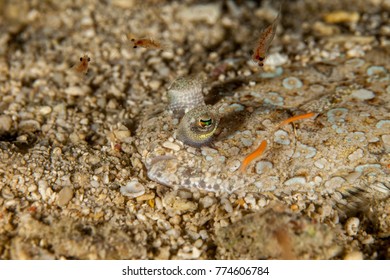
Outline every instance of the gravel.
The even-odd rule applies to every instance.
[[[283,2],[281,21],[263,69],[250,62],[250,54],[259,31],[274,20],[280,4],[265,5],[249,1],[218,3],[155,1],[79,1],[0,1],[0,259],[342,259],[389,259],[390,209],[389,151],[390,147],[389,68],[389,6],[386,1],[367,0],[343,1],[304,0]],[[223,116],[216,141],[200,149],[189,147],[174,138],[178,121],[168,111],[167,89],[177,77],[199,75],[205,77],[204,91],[206,103],[216,107]],[[266,137],[269,144],[263,157],[250,165],[246,175],[238,174],[243,157],[253,151]],[[163,50],[135,49],[124,39],[129,32],[140,38],[149,37],[162,43]],[[316,118],[274,129],[282,120],[305,111],[317,112]],[[85,55],[91,58],[86,75],[75,73],[72,68]]]

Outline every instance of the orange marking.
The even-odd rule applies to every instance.
[[[152,208],[156,207],[155,206],[155,200],[153,199],[149,199],[148,201],[148,205]]]
[[[316,114],[314,113],[306,113],[308,114],[304,114],[296,116],[291,117],[285,120],[278,125],[278,127],[288,124],[295,121],[309,118],[314,116]]]
[[[251,162],[257,158],[262,155],[267,146],[267,141],[265,140],[263,140],[258,148],[253,152],[247,156],[246,156],[241,165],[240,170],[244,174],[247,167]]]
[[[241,207],[244,207],[245,203],[245,200],[242,198],[238,199],[235,201],[235,204]]]

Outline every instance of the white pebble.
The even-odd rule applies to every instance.
[[[10,130],[12,125],[12,121],[11,117],[10,117],[6,115],[1,115],[0,118],[0,131],[4,131],[6,132]]]
[[[194,22],[199,22],[203,21],[208,23],[212,25],[214,25],[220,17],[221,13],[221,7],[219,3],[215,3],[217,4],[204,4],[194,5],[180,9],[180,10],[177,15],[178,18],[182,21],[189,22],[193,21]]]
[[[326,163],[328,163],[325,161],[327,160],[323,158],[321,159],[320,159],[315,162],[314,163],[315,166],[320,169],[324,168]]]
[[[344,178],[337,176],[335,177],[333,177],[330,179],[325,183],[325,187],[330,190],[334,190],[342,187],[346,180]]]
[[[351,162],[354,162],[363,157],[364,153],[362,149],[358,148],[360,149],[358,149],[349,155],[348,158]]]
[[[204,208],[208,208],[214,204],[216,203],[216,199],[213,197],[207,196],[203,198],[200,201],[200,202],[203,207]]]
[[[381,136],[386,152],[390,152],[390,135],[388,134],[386,135],[382,135],[382,138]]]
[[[346,221],[345,228],[346,231],[349,236],[354,236],[358,233],[360,221],[357,217],[351,217]]]
[[[42,106],[39,110],[40,114],[45,115],[46,115],[52,112],[52,108],[49,106]]]
[[[40,180],[38,183],[38,191],[42,197],[43,200],[45,201],[47,198],[46,191],[48,188],[48,184],[46,180]]]
[[[230,201],[225,198],[221,200],[221,204],[224,208],[227,213],[231,213],[233,212],[233,208],[231,203],[230,202]]]
[[[303,177],[297,176],[299,177],[294,177],[289,179],[284,182],[284,185],[288,186],[292,185],[301,184],[306,184],[306,179]]]
[[[73,197],[73,191],[71,187],[65,187],[59,192],[58,197],[57,205],[61,207],[66,206],[70,201]]]
[[[66,94],[72,96],[83,96],[87,95],[90,91],[89,87],[84,86],[82,87],[76,86],[73,86],[66,88],[65,91]]]
[[[126,186],[122,186],[119,191],[123,194],[122,195],[134,198],[143,195],[145,192],[145,187],[140,183],[139,183],[137,179],[131,180],[133,181],[128,182]]]
[[[244,198],[245,202],[249,205],[251,205],[251,207],[255,207],[256,205],[256,199],[252,196],[248,196]]]
[[[284,64],[288,61],[288,57],[279,53],[275,53],[268,55],[268,56],[265,62],[265,65],[274,67],[283,65]]]
[[[375,97],[375,94],[371,91],[364,89],[357,89],[359,90],[354,90],[351,95],[351,96],[361,100],[367,100],[371,99]]]
[[[173,151],[178,151],[180,150],[180,146],[174,143],[167,141],[163,143],[162,146],[168,149],[175,150]]]

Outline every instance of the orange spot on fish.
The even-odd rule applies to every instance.
[[[254,160],[262,155],[267,146],[267,141],[265,140],[263,140],[258,148],[253,152],[247,156],[246,156],[241,165],[240,170],[243,173],[245,173],[247,166]]]
[[[316,114],[311,112],[311,113],[304,114],[291,117],[285,120],[278,125],[278,127],[281,127],[282,126],[298,120],[306,119],[314,116]]]

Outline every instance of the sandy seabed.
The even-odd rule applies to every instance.
[[[390,2],[374,0],[336,1],[308,0],[284,1],[276,34],[263,68],[251,62],[251,52],[261,30],[273,22],[279,12],[280,2],[276,1],[33,1],[0,1],[0,259],[390,259],[390,253],[390,104]],[[167,89],[176,78],[189,75],[203,76],[206,103],[217,107],[220,113],[235,112],[231,117],[222,116],[220,134],[211,145],[197,149],[183,144],[174,137],[178,121],[167,112]],[[242,159],[259,145],[261,139],[269,139],[268,149],[262,158],[251,164],[244,176],[236,173]],[[272,130],[279,122],[302,111],[315,111],[316,117],[276,131]],[[147,38],[159,43],[161,48],[133,48],[128,34],[140,39]],[[90,57],[87,74],[78,66],[83,55]]]

